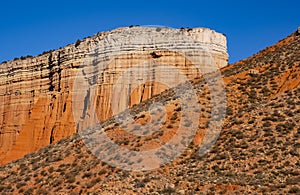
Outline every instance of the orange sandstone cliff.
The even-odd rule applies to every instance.
[[[74,108],[82,109],[83,102],[75,102],[73,90],[78,87],[76,81],[78,74],[90,69],[86,68],[92,54],[97,54],[97,60],[106,66],[97,73],[97,93],[94,99],[98,120],[103,120],[123,110],[126,102],[131,106],[162,92],[169,87],[162,83],[150,82],[138,85],[133,89],[129,90],[127,95],[120,95],[117,100],[123,105],[118,105],[113,113],[112,108],[112,97],[115,87],[120,84],[118,80],[121,74],[128,69],[134,67],[139,69],[147,67],[149,71],[153,72],[152,76],[164,80],[171,72],[157,72],[155,68],[156,64],[173,65],[189,79],[199,76],[199,71],[194,65],[192,57],[202,58],[205,53],[209,53],[215,66],[219,68],[226,66],[228,57],[226,46],[226,37],[209,29],[202,28],[188,29],[179,29],[134,27],[132,28],[122,28],[96,35],[54,51],[46,52],[38,56],[19,59],[0,64],[0,165],[22,157],[27,154],[70,135],[76,132],[74,120]],[[195,54],[191,54],[185,48],[197,49],[201,52]],[[176,40],[181,36],[186,37],[193,45],[186,44],[186,40]],[[135,82],[134,77],[130,83]],[[211,67],[203,67],[208,69]]]

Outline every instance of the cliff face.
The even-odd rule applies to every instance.
[[[74,120],[78,119],[84,110],[84,103],[79,100],[87,96],[84,90],[81,96],[75,93],[84,79],[91,79],[93,75],[92,66],[88,66],[90,62],[95,63],[95,59],[103,68],[97,69],[96,88],[96,96],[89,98],[90,103],[95,106],[98,120],[103,120],[125,109],[127,104],[131,106],[162,92],[170,86],[163,83],[152,82],[158,79],[165,80],[171,76],[177,78],[169,70],[157,71],[158,64],[169,65],[173,66],[189,79],[200,76],[199,70],[194,65],[194,58],[204,59],[208,52],[214,61],[215,66],[220,67],[226,66],[228,57],[226,49],[226,40],[225,36],[209,29],[198,28],[194,29],[183,29],[153,28],[136,27],[132,28],[123,28],[104,33],[100,33],[75,44],[35,57],[11,61],[0,65],[0,165],[22,157],[26,154],[73,134],[76,130]],[[150,82],[143,83],[137,82],[138,78],[122,74],[132,67],[152,74]],[[195,40],[195,44],[187,45],[180,40],[176,41],[181,34],[190,39],[190,44]],[[192,50],[199,49],[198,53],[190,53],[186,48],[190,46]],[[113,97],[116,93],[120,94],[117,99]],[[118,87],[126,91],[115,91]],[[130,80],[124,86],[124,79]],[[211,67],[204,67],[203,72]],[[75,107],[79,111],[74,112]]]

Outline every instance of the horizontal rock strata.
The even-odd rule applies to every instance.
[[[46,52],[42,55],[9,61],[0,65],[0,165],[22,157],[26,154],[73,134],[76,130],[75,121],[92,110],[85,108],[87,102],[94,107],[98,120],[103,120],[119,112],[152,96],[160,93],[166,89],[175,85],[183,79],[190,79],[201,76],[201,74],[226,66],[228,57],[225,36],[212,30],[203,28],[187,29],[175,29],[155,27],[135,27],[131,28],[122,28],[96,35],[54,51]],[[172,69],[164,68],[170,66],[179,71],[174,73]],[[93,94],[88,94],[91,89],[93,90]],[[88,86],[80,86],[87,82]]]

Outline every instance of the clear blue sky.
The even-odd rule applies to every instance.
[[[105,31],[124,26],[135,25],[160,25],[180,28],[181,27],[207,27],[226,34],[228,43],[228,49],[230,56],[229,62],[232,63],[252,55],[265,47],[273,44],[295,31],[300,24],[300,1],[293,0],[277,1],[259,1],[255,0],[247,1],[205,1],[197,0],[193,1],[189,0],[156,1],[152,0],[148,1],[119,1],[107,0],[103,1],[99,0],[71,1],[64,0],[38,1],[19,1],[9,0],[0,2],[0,23],[1,27],[0,36],[0,62],[22,56],[31,55],[36,55],[48,50],[58,48],[74,42],[79,39],[95,34],[100,31]]]

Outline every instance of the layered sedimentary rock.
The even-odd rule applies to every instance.
[[[214,69],[208,65],[220,68],[226,66],[228,57],[226,46],[226,37],[209,29],[200,28],[190,29],[179,29],[134,27],[132,28],[122,28],[96,35],[54,51],[48,52],[38,56],[15,60],[0,65],[0,164],[3,164],[57,141],[76,132],[76,125],[74,121],[86,114],[86,102],[94,106],[99,120],[103,120],[121,111],[127,107],[140,102],[173,86],[167,82],[169,78],[174,85],[181,81],[179,74],[184,75],[188,80]],[[164,66],[171,66],[179,72],[175,73]],[[91,87],[95,88],[93,96],[89,95]],[[150,78],[145,82],[143,75]],[[141,75],[136,78],[136,70]],[[80,86],[86,82],[90,86]],[[199,70],[199,64],[203,69]],[[137,82],[138,78],[143,82]]]

